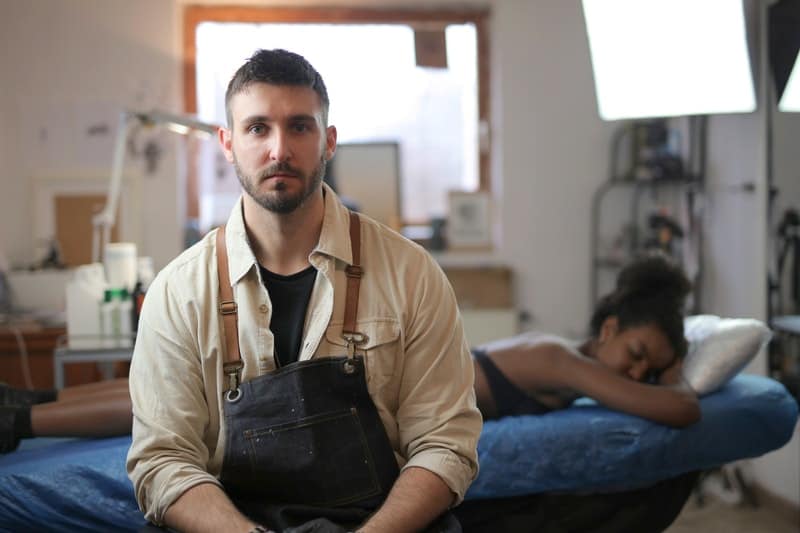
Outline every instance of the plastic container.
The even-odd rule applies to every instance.
[[[118,242],[116,243],[108,243],[105,248],[104,255],[104,262],[107,280],[109,288],[124,288],[130,292],[134,287],[137,281],[138,274],[137,251],[135,243]]]
[[[66,285],[66,313],[68,342],[71,349],[91,349],[103,347],[100,314],[100,308],[106,287],[106,283],[103,265],[99,263],[78,266],[73,277]]]
[[[107,348],[128,348],[132,346],[132,302],[127,289],[112,288],[105,291],[100,313],[101,321],[101,329],[103,337],[103,345]]]

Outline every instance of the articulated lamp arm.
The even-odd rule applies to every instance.
[[[92,262],[101,262],[101,251],[109,243],[111,230],[115,222],[121,192],[124,163],[129,133],[132,125],[136,123],[151,126],[163,125],[172,131],[181,134],[195,133],[209,135],[215,135],[219,126],[198,121],[192,117],[167,113],[155,110],[147,113],[126,111],[121,111],[113,155],[111,175],[108,192],[104,209],[93,218]]]
[[[110,240],[110,234],[115,221],[121,187],[123,169],[129,129],[132,121],[137,115],[124,110],[120,115],[112,162],[112,169],[106,203],[102,211],[93,217],[92,262],[101,262],[101,248],[104,249]]]

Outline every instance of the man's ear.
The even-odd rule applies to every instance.
[[[325,149],[325,157],[326,161],[330,161],[335,153],[336,148],[337,144],[337,131],[335,126],[329,126],[326,128]]]
[[[604,342],[614,337],[617,333],[619,329],[619,322],[617,316],[612,315],[606,318],[603,322],[600,329],[599,336],[599,342]]]
[[[229,163],[233,163],[234,161],[232,147],[232,133],[230,129],[221,126],[218,130],[218,139],[221,147],[225,156]]]

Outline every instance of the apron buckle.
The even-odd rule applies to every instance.
[[[356,346],[363,344],[367,342],[369,338],[368,336],[362,333],[358,332],[343,332],[342,335],[343,338],[346,342],[347,350],[347,354],[348,358],[354,357],[355,353]]]
[[[239,360],[237,361],[224,363],[223,368],[223,372],[228,378],[229,393],[234,392],[238,392],[238,389],[240,381],[240,372],[243,367],[243,362]]]

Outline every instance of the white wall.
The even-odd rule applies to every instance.
[[[3,54],[0,58],[5,96],[0,103],[0,114],[3,118],[3,172],[0,176],[3,192],[0,204],[1,243],[15,263],[27,263],[35,259],[36,244],[26,229],[31,221],[32,194],[36,176],[62,177],[99,176],[110,173],[112,146],[119,112],[126,108],[147,110],[156,107],[178,112],[178,50],[175,45],[176,9],[171,3],[158,0],[99,2],[92,0],[37,0],[30,2],[4,2],[0,25]],[[173,140],[159,135],[156,139],[165,153],[156,173],[143,176],[141,161],[129,160],[130,176],[142,176],[143,216],[140,225],[122,238],[134,238],[140,242],[143,254],[153,255],[160,266],[180,250],[181,235],[177,210],[178,196]],[[105,132],[89,136],[88,129],[99,126],[107,128]],[[147,135],[138,138],[140,148]]]
[[[11,156],[17,153],[16,144],[16,114],[13,109],[12,103],[17,90],[17,85],[13,75],[4,74],[2,83],[0,83],[0,124],[4,125],[0,129],[0,166],[3,170],[0,174],[0,267],[7,267],[2,262],[18,254],[23,245],[18,221],[26,214],[21,200],[26,198],[27,182],[19,176],[20,158]],[[9,33],[5,28],[9,23],[9,19],[4,17],[0,21],[0,72],[13,73],[12,51],[14,47]]]
[[[714,116],[708,119],[708,163],[706,180],[705,233],[705,248],[702,303],[705,311],[725,316],[745,316],[766,319],[766,239],[766,182],[763,152],[762,113]],[[756,185],[755,192],[749,192],[743,188],[746,183]]]
[[[607,178],[608,149],[611,135],[617,125],[601,122],[597,114],[588,46],[580,3],[555,0],[527,1],[500,1],[493,6],[492,47],[493,96],[498,103],[493,110],[497,177],[502,183],[501,209],[503,236],[499,252],[513,268],[517,277],[520,306],[532,313],[531,327],[566,334],[585,333],[589,314],[590,212],[592,191]]]

